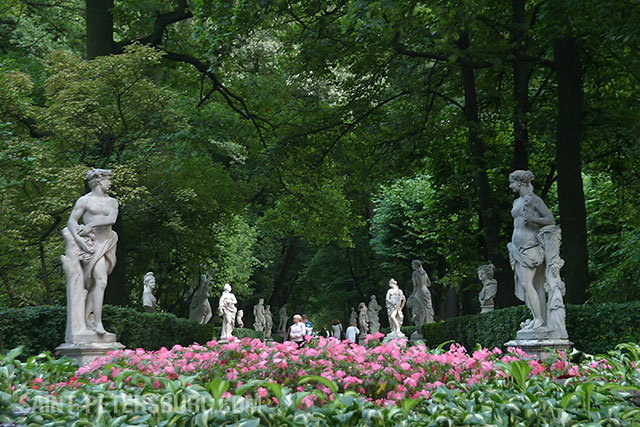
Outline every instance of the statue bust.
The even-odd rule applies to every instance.
[[[497,281],[493,278],[495,269],[493,264],[486,264],[478,267],[477,271],[479,280],[483,283],[483,287],[479,295],[479,300],[481,308],[481,313],[486,313],[492,311],[494,308],[494,298],[497,292]]]
[[[406,301],[404,294],[401,289],[397,286],[397,282],[393,279],[390,279],[389,284],[389,288],[386,295],[386,305],[391,331],[386,338],[389,339],[402,339],[407,338],[401,330],[404,318],[403,311]]]
[[[559,272],[564,263],[559,254],[561,239],[561,230],[555,223],[555,218],[541,198],[534,194],[532,183],[535,174],[527,170],[516,170],[509,175],[510,187],[518,197],[513,203],[511,212],[514,222],[512,240],[508,245],[511,266],[514,272],[515,295],[528,306],[533,318],[522,323],[517,339],[555,338],[562,339],[568,338],[565,323],[565,308],[563,300],[565,285],[561,279]]]
[[[224,285],[222,294],[219,301],[218,311],[220,316],[222,317],[222,328],[220,337],[221,341],[228,340],[228,338],[232,336],[232,332],[234,327],[237,311],[236,307],[237,301],[236,297],[231,291],[231,287],[228,283]]]
[[[155,277],[153,272],[147,272],[144,277],[143,282],[143,307],[145,312],[154,313],[155,311],[157,300],[153,293],[156,283]]]
[[[117,218],[119,207],[118,202],[107,194],[111,184],[110,178],[113,172],[103,169],[92,169],[85,175],[91,191],[77,200],[70,215],[67,225],[62,232],[66,245],[65,255],[61,256],[62,265],[66,275],[67,293],[67,318],[66,343],[115,342],[115,335],[105,332],[102,320],[103,300],[109,274],[113,271],[116,263],[116,248],[118,235],[111,229]]]

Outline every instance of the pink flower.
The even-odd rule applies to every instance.
[[[259,387],[257,390],[258,395],[262,398],[266,398],[268,394],[268,393],[267,389],[263,387]]]
[[[313,394],[310,394],[306,396],[300,401],[305,410],[306,409],[313,405],[315,401],[317,398],[317,396]]]

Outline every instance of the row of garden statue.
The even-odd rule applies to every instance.
[[[62,233],[67,247],[61,260],[67,283],[67,324],[64,344],[59,347],[60,352],[83,360],[109,348],[120,348],[115,335],[107,332],[102,324],[102,307],[108,277],[115,267],[118,236],[112,229],[118,216],[119,206],[117,200],[107,195],[111,182],[112,171],[103,169],[90,169],[85,177],[91,191],[77,200]],[[514,221],[512,241],[508,245],[511,266],[514,272],[515,294],[531,310],[532,318],[522,324],[517,336],[518,340],[559,340],[561,346],[569,343],[565,325],[564,284],[560,276],[560,270],[564,263],[560,256],[561,230],[555,223],[555,218],[541,198],[534,194],[532,183],[534,176],[532,172],[518,169],[509,175],[510,187],[518,196],[511,211]],[[390,282],[386,297],[386,305],[393,336],[402,337],[403,310],[405,303],[412,308],[412,320],[417,327],[433,321],[433,308],[429,289],[430,281],[420,262],[416,260],[412,263],[414,291],[407,301],[393,278]],[[193,290],[191,309],[193,317],[202,321],[211,317],[211,308],[208,304],[208,293],[212,272],[204,273],[199,287]],[[218,310],[223,317],[223,336],[237,320],[236,302],[229,285],[225,285]],[[482,271],[488,295],[495,295],[495,281],[490,283],[491,266]],[[265,309],[264,322],[260,319],[258,327],[266,328],[268,321]],[[491,298],[480,298],[487,301],[487,309]],[[147,299],[154,306],[154,298]],[[151,283],[151,274],[147,280]]]

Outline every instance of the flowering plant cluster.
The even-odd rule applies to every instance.
[[[561,424],[580,421],[633,420],[640,416],[640,411],[632,399],[640,394],[640,346],[628,344],[605,358],[588,356],[580,363],[573,363],[568,355],[561,352],[535,361],[519,350],[481,349],[469,352],[453,343],[447,352],[441,348],[429,350],[423,345],[409,345],[403,341],[380,342],[381,335],[369,336],[365,346],[329,339],[313,340],[302,348],[290,342],[268,346],[259,340],[247,338],[226,343],[211,342],[149,352],[142,349],[114,351],[86,366],[75,370],[69,361],[53,359],[45,355],[22,364],[10,355],[3,357],[2,364],[12,368],[6,379],[0,374],[2,392],[9,392],[15,396],[7,408],[23,413],[31,425],[62,419],[74,421],[82,419],[138,424],[145,421],[160,425],[172,425],[178,418],[186,423],[258,421],[262,423],[312,423],[334,419],[337,425],[360,423],[386,425],[400,420],[431,421],[435,423],[490,424],[532,423],[556,421]]]
[[[310,394],[304,405],[319,404],[334,398],[332,390],[322,381],[309,381],[299,385],[300,380],[308,376],[315,376],[333,381],[341,392],[350,390],[379,405],[396,404],[407,398],[428,398],[432,390],[442,385],[452,388],[467,388],[471,385],[508,377],[504,369],[506,363],[528,358],[526,354],[516,348],[506,355],[499,349],[480,349],[469,353],[461,346],[453,344],[448,351],[429,352],[424,345],[408,346],[405,341],[378,342],[382,334],[368,336],[366,347],[331,338],[315,340],[300,349],[294,342],[284,342],[271,347],[257,339],[244,339],[222,344],[212,341],[203,346],[196,344],[186,347],[176,345],[170,350],[164,348],[149,353],[143,349],[112,351],[105,357],[79,369],[69,380],[47,385],[51,391],[66,387],[76,387],[84,383],[106,383],[112,385],[117,378],[129,387],[144,387],[146,383],[140,381],[139,373],[153,379],[152,388],[163,388],[163,379],[175,379],[182,375],[197,375],[194,381],[204,384],[220,376],[231,384],[225,396],[230,395],[252,380],[262,380],[290,387],[298,391],[320,390],[321,394]],[[569,363],[567,355],[560,353],[547,362],[527,361],[531,369],[530,374],[550,378],[566,378],[584,375],[587,368]],[[261,398],[275,398],[267,387],[261,386],[254,391]]]

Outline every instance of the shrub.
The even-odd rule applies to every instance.
[[[573,342],[576,349],[591,354],[603,353],[614,348],[619,343],[632,341],[640,342],[640,301],[624,303],[605,303],[578,305],[566,305],[566,322],[569,338]],[[468,348],[472,348],[477,344],[488,348],[499,347],[504,348],[505,343],[516,338],[516,334],[520,323],[530,317],[530,313],[525,305],[491,311],[487,313],[458,317],[423,326],[424,341],[431,347],[452,339]]]
[[[107,330],[116,334],[118,340],[128,348],[143,348],[147,350],[155,350],[165,347],[171,348],[175,344],[188,345],[194,342],[206,342],[214,336],[214,327],[210,325],[201,325],[187,319],[179,318],[172,314],[162,313],[144,313],[128,308],[106,305],[104,309],[104,323]],[[36,306],[20,308],[0,308],[0,351],[4,352],[20,345],[24,346],[23,355],[27,356],[45,351],[51,351],[64,342],[66,323],[66,306]]]

